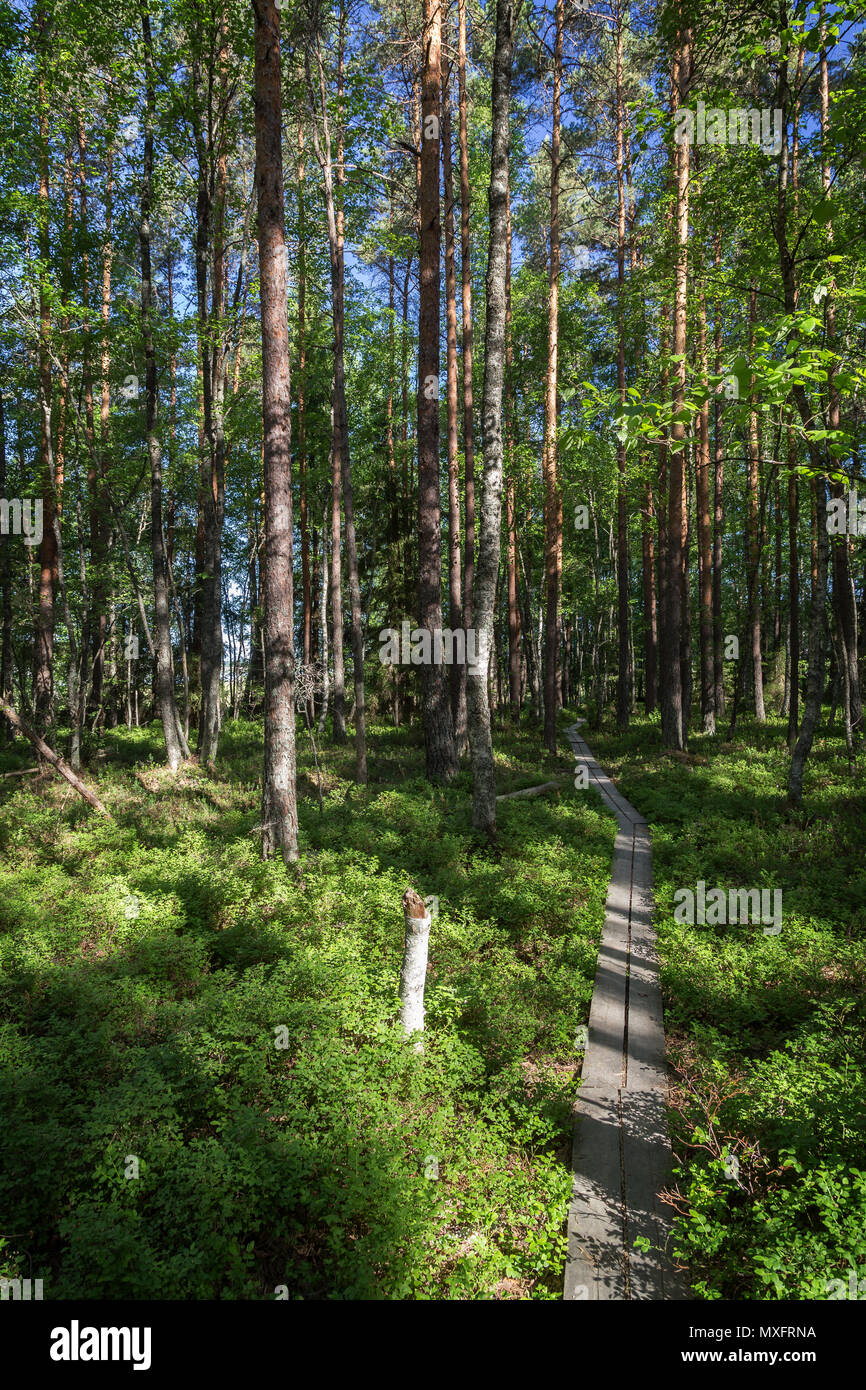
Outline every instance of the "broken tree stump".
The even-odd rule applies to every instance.
[[[424,997],[431,918],[423,900],[414,889],[408,888],[402,898],[405,931],[404,952],[400,982],[401,1020],[407,1038],[415,1035],[414,1050],[420,1053],[423,1049],[424,1009]]]

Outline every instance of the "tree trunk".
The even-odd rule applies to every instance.
[[[305,170],[303,123],[298,119],[298,301],[297,306],[298,396],[298,464],[300,484],[300,522],[303,630],[303,664],[309,668],[312,658],[312,603],[307,483],[306,419],[306,331],[305,318],[306,284],[306,245]]]
[[[439,450],[439,362],[440,262],[441,240],[439,197],[441,56],[441,9],[437,0],[424,0],[422,45],[423,49],[419,215],[420,232],[419,249],[420,288],[417,403],[418,471],[419,624],[433,639],[442,630]],[[442,665],[434,661],[421,666],[422,706],[427,779],[449,782],[457,772],[457,758],[447,686]]]
[[[334,370],[332,392],[332,441],[337,535],[334,549],[339,551],[339,511],[338,478],[342,489],[349,582],[352,635],[356,764],[355,774],[358,784],[367,783],[363,628],[354,516],[352,480],[345,384],[344,339],[344,244],[342,199],[343,165],[342,104],[343,62],[346,10],[341,6],[339,26],[338,65],[337,161],[335,170],[333,162],[325,77],[319,34],[314,38],[322,128],[320,137],[312,79],[307,55],[307,83],[314,118],[312,132],[315,150],[323,173],[330,259],[334,340]],[[338,616],[334,611],[335,692],[335,737],[338,742],[336,730],[336,681]],[[340,630],[343,625],[339,586],[334,584],[333,596],[338,599]],[[339,639],[340,675],[342,684],[342,633],[341,629]],[[345,725],[343,721],[342,732],[345,739]]]
[[[514,463],[513,412],[513,387],[511,379],[513,363],[513,348],[511,326],[511,255],[512,251],[510,189],[510,180],[507,193],[506,294],[506,330],[504,404],[507,473],[506,496],[507,550],[506,556],[507,574],[507,600],[509,647],[509,699],[511,716],[515,721],[519,718],[522,701],[521,676],[521,650],[522,644],[521,617],[518,598],[517,549]]]
[[[748,541],[748,567],[751,578],[751,594],[749,630],[754,687],[755,715],[759,723],[767,722],[764,705],[761,634],[760,562],[761,548],[758,531],[759,481],[759,454],[758,419],[753,376],[750,383],[748,438],[748,502],[747,519]],[[750,292],[749,323],[750,327],[750,353],[754,351],[757,289],[753,282]]]
[[[551,146],[549,253],[549,288],[543,460],[544,491],[545,608],[544,691],[544,745],[552,755],[556,752],[558,629],[561,572],[559,567],[557,474],[558,306],[560,263],[560,230],[559,207],[560,173],[560,119],[564,14],[564,0],[556,0],[553,81],[553,108]]]
[[[642,538],[644,618],[645,709],[647,715],[655,711],[657,703],[657,676],[658,646],[655,564],[653,529],[653,495],[652,484],[648,481],[645,493],[646,500]]]
[[[475,502],[472,297],[470,219],[470,197],[468,151],[468,127],[466,77],[466,0],[458,0],[458,61],[459,147],[461,206],[462,360],[464,465],[465,471],[465,534],[463,600],[463,622],[468,629],[473,623],[475,549]]]
[[[492,82],[492,143],[489,197],[489,245],[486,290],[485,362],[482,407],[484,458],[480,540],[474,620],[478,633],[478,661],[468,674],[467,687],[469,730],[473,777],[473,826],[490,836],[496,835],[495,773],[491,734],[488,689],[488,664],[492,641],[500,547],[503,470],[503,390],[505,358],[508,157],[509,153],[509,113],[514,17],[513,0],[497,0],[495,45]]]
[[[56,545],[53,521],[55,500],[52,458],[51,418],[52,386],[50,353],[51,313],[47,282],[50,247],[49,165],[50,160],[47,82],[44,65],[49,43],[48,23],[44,9],[39,6],[36,16],[38,53],[39,167],[38,205],[39,212],[38,233],[39,254],[42,267],[39,290],[39,334],[38,343],[39,389],[42,402],[41,423],[40,467],[43,514],[43,529],[39,552],[39,589],[34,654],[34,717],[37,728],[44,731],[51,723],[53,695],[54,616],[54,580],[56,564]]]
[[[0,698],[11,701],[13,693],[12,676],[12,596],[9,557],[10,551],[8,544],[0,544],[0,622],[2,629],[0,640]],[[3,393],[0,389],[0,496],[6,497],[6,438]],[[0,736],[4,741],[7,731],[4,725],[0,731]]]
[[[788,629],[788,717],[787,742],[792,752],[796,745],[799,729],[799,714],[800,682],[799,678],[800,638],[799,624],[800,586],[798,545],[799,496],[798,476],[795,471],[796,459],[796,446],[793,426],[789,425],[787,430],[788,440],[788,463],[789,467],[787,501],[788,511],[789,624]]]
[[[832,598],[840,645],[840,661],[843,666],[842,687],[845,704],[846,727],[862,732],[863,716],[859,673],[856,599],[850,565],[852,544],[847,535],[834,537],[831,547],[833,583]],[[819,61],[820,77],[821,153],[822,187],[824,199],[829,199],[831,192],[831,172],[828,154],[829,132],[829,86],[827,53],[824,41],[826,34],[825,9],[821,7],[822,44]],[[832,360],[828,366],[827,399],[827,428],[832,431],[839,430],[841,421],[839,393],[834,381],[837,368]],[[825,303],[827,346],[831,352],[836,352],[836,291],[833,279]],[[846,498],[847,490],[845,483],[835,482],[830,485],[833,498]],[[831,249],[833,245],[833,224],[831,220],[826,227],[826,236]]]
[[[255,116],[260,276],[266,568],[265,587],[265,742],[262,799],[262,856],[267,860],[279,852],[286,864],[298,859],[298,829],[296,795],[292,535],[290,363],[286,287],[287,275],[283,193],[280,17],[274,0],[255,0]]]
[[[447,346],[447,440],[449,507],[449,623],[452,630],[463,629],[459,481],[457,321],[454,206],[452,166],[450,97],[449,92],[449,63],[444,63],[442,71],[442,150],[445,229],[446,338]],[[450,675],[451,706],[458,756],[464,756],[468,748],[466,697],[466,665],[462,662],[453,664]]]
[[[683,537],[684,519],[683,496],[686,438],[683,418],[686,381],[689,197],[690,145],[684,141],[676,146],[675,214],[674,235],[676,262],[673,326],[673,355],[677,357],[672,396],[674,418],[671,426],[669,456],[665,653],[662,669],[667,674],[662,691],[662,739],[665,749],[685,750],[687,732],[684,721],[681,653],[683,618],[683,594],[684,558]],[[689,92],[690,70],[690,45],[688,32],[678,33],[673,86],[674,110],[686,104]]]
[[[165,740],[168,765],[173,773],[181,761],[178,719],[172,687],[171,634],[167,569],[162,520],[162,469],[161,450],[157,427],[158,413],[157,366],[152,321],[151,215],[154,138],[155,80],[150,18],[146,0],[142,0],[140,9],[144,47],[145,77],[144,148],[139,235],[141,266],[141,305],[146,377],[146,430],[151,479],[151,540],[153,564],[156,694]]]
[[[709,399],[702,403],[697,419],[696,470],[696,502],[698,525],[700,616],[701,711],[703,731],[708,734],[714,734],[716,729],[713,630],[713,587],[712,542],[709,496],[710,441],[709,436]],[[708,390],[708,365],[705,298],[702,287],[698,307],[700,376],[704,389]]]
[[[628,513],[625,441],[617,439],[617,575],[618,597],[618,650],[617,727],[621,732],[629,727],[633,697],[633,676],[630,658],[630,643]],[[624,174],[624,134],[625,116],[623,86],[623,0],[617,0],[613,14],[615,29],[617,232],[617,379],[620,407],[624,408],[626,401],[625,346],[625,308],[624,299],[625,279],[626,201]]]
[[[30,742],[42,758],[50,764],[88,804],[109,819],[113,819],[110,813],[99,800],[72,770],[61,756],[55,753],[28,725],[16,712],[10,702],[0,696],[0,710],[16,732],[20,734]]]
[[[424,1002],[431,916],[419,894],[410,888],[404,893],[402,901],[404,916],[404,953],[400,980],[399,995],[401,1003],[401,1023],[406,1037],[412,1039],[415,1052],[423,1052],[423,1035],[425,1015]]]
[[[724,666],[723,662],[722,553],[724,519],[723,496],[724,450],[721,423],[721,403],[717,393],[714,403],[713,564],[712,595],[713,625],[714,702],[716,718],[721,719],[725,712]],[[714,329],[714,366],[717,376],[721,371],[722,329],[722,306],[720,301],[716,309]],[[721,233],[716,233],[714,245],[714,260],[717,271],[721,264]]]
[[[329,678],[329,651],[327,613],[327,586],[324,577],[328,572],[327,539],[328,531],[328,507],[326,503],[323,519],[322,536],[322,573],[323,577],[320,589],[319,608],[320,658],[322,676],[321,707],[318,728],[320,734],[324,732],[328,709],[330,689]]]

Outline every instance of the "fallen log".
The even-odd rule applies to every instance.
[[[508,799],[526,798],[538,796],[546,792],[561,789],[569,780],[565,778],[545,783],[535,787],[531,787],[500,795],[496,797],[497,803]]]
[[[15,730],[28,740],[37,751],[69,784],[90,806],[109,819],[113,819],[110,813],[94,794],[72,770],[63,758],[52,750],[27,724],[17,713],[8,701],[0,697],[0,710]]]

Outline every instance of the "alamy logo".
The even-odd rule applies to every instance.
[[[404,665],[467,665],[473,672],[486,669],[484,644],[475,629],[411,629],[409,621],[404,621],[400,630],[389,628],[381,630],[379,636],[380,646],[379,657],[383,665],[399,664]]]
[[[696,113],[689,108],[680,108],[675,114],[674,137],[677,144],[713,144],[722,145],[751,144],[762,147],[767,154],[778,155],[782,147],[782,109],[752,109],[738,108],[727,111],[722,109],[706,108],[703,101],[698,101]]]
[[[685,924],[731,925],[738,924],[759,923],[764,926],[764,936],[780,934],[782,923],[782,889],[731,889],[727,892],[722,888],[706,889],[705,881],[699,879],[695,890],[684,888],[676,890],[674,897],[675,902],[674,921]],[[772,890],[772,911],[770,906]]]
[[[15,1279],[1,1278],[0,1283],[0,1299],[18,1301],[43,1300],[43,1279]]]
[[[151,1329],[147,1327],[80,1327],[78,1320],[72,1320],[69,1327],[55,1327],[51,1333],[50,1358],[55,1361],[132,1361],[134,1370],[149,1370],[151,1363]]]
[[[851,488],[848,495],[847,506],[844,498],[831,499],[828,503],[826,527],[828,534],[833,535],[847,534],[852,535],[866,535],[866,498],[858,499],[855,489]]]
[[[41,499],[37,499],[32,503],[30,499],[12,499],[0,498],[0,534],[6,537],[10,532],[10,513],[12,523],[11,530],[13,534],[19,535],[23,533],[25,544],[32,546],[40,544],[43,536],[43,504]]]
[[[843,1279],[833,1279],[826,1282],[825,1289],[829,1300],[841,1300],[848,1299],[861,1301],[866,1300],[866,1279],[861,1278],[858,1280],[857,1273],[851,1271],[848,1276],[847,1287]]]

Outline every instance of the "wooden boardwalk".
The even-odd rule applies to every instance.
[[[618,792],[581,737],[578,722],[567,731],[578,764],[587,767],[590,784],[596,787],[617,817],[618,829],[575,1115],[572,1199],[569,1214],[564,1296],[565,1300],[669,1300],[689,1297],[665,1254],[671,1218],[657,1196],[669,1179],[671,1159],[666,1110],[667,1080],[662,1006],[652,919],[652,858],[648,823]],[[634,1243],[643,1237],[650,1245],[645,1252]]]

